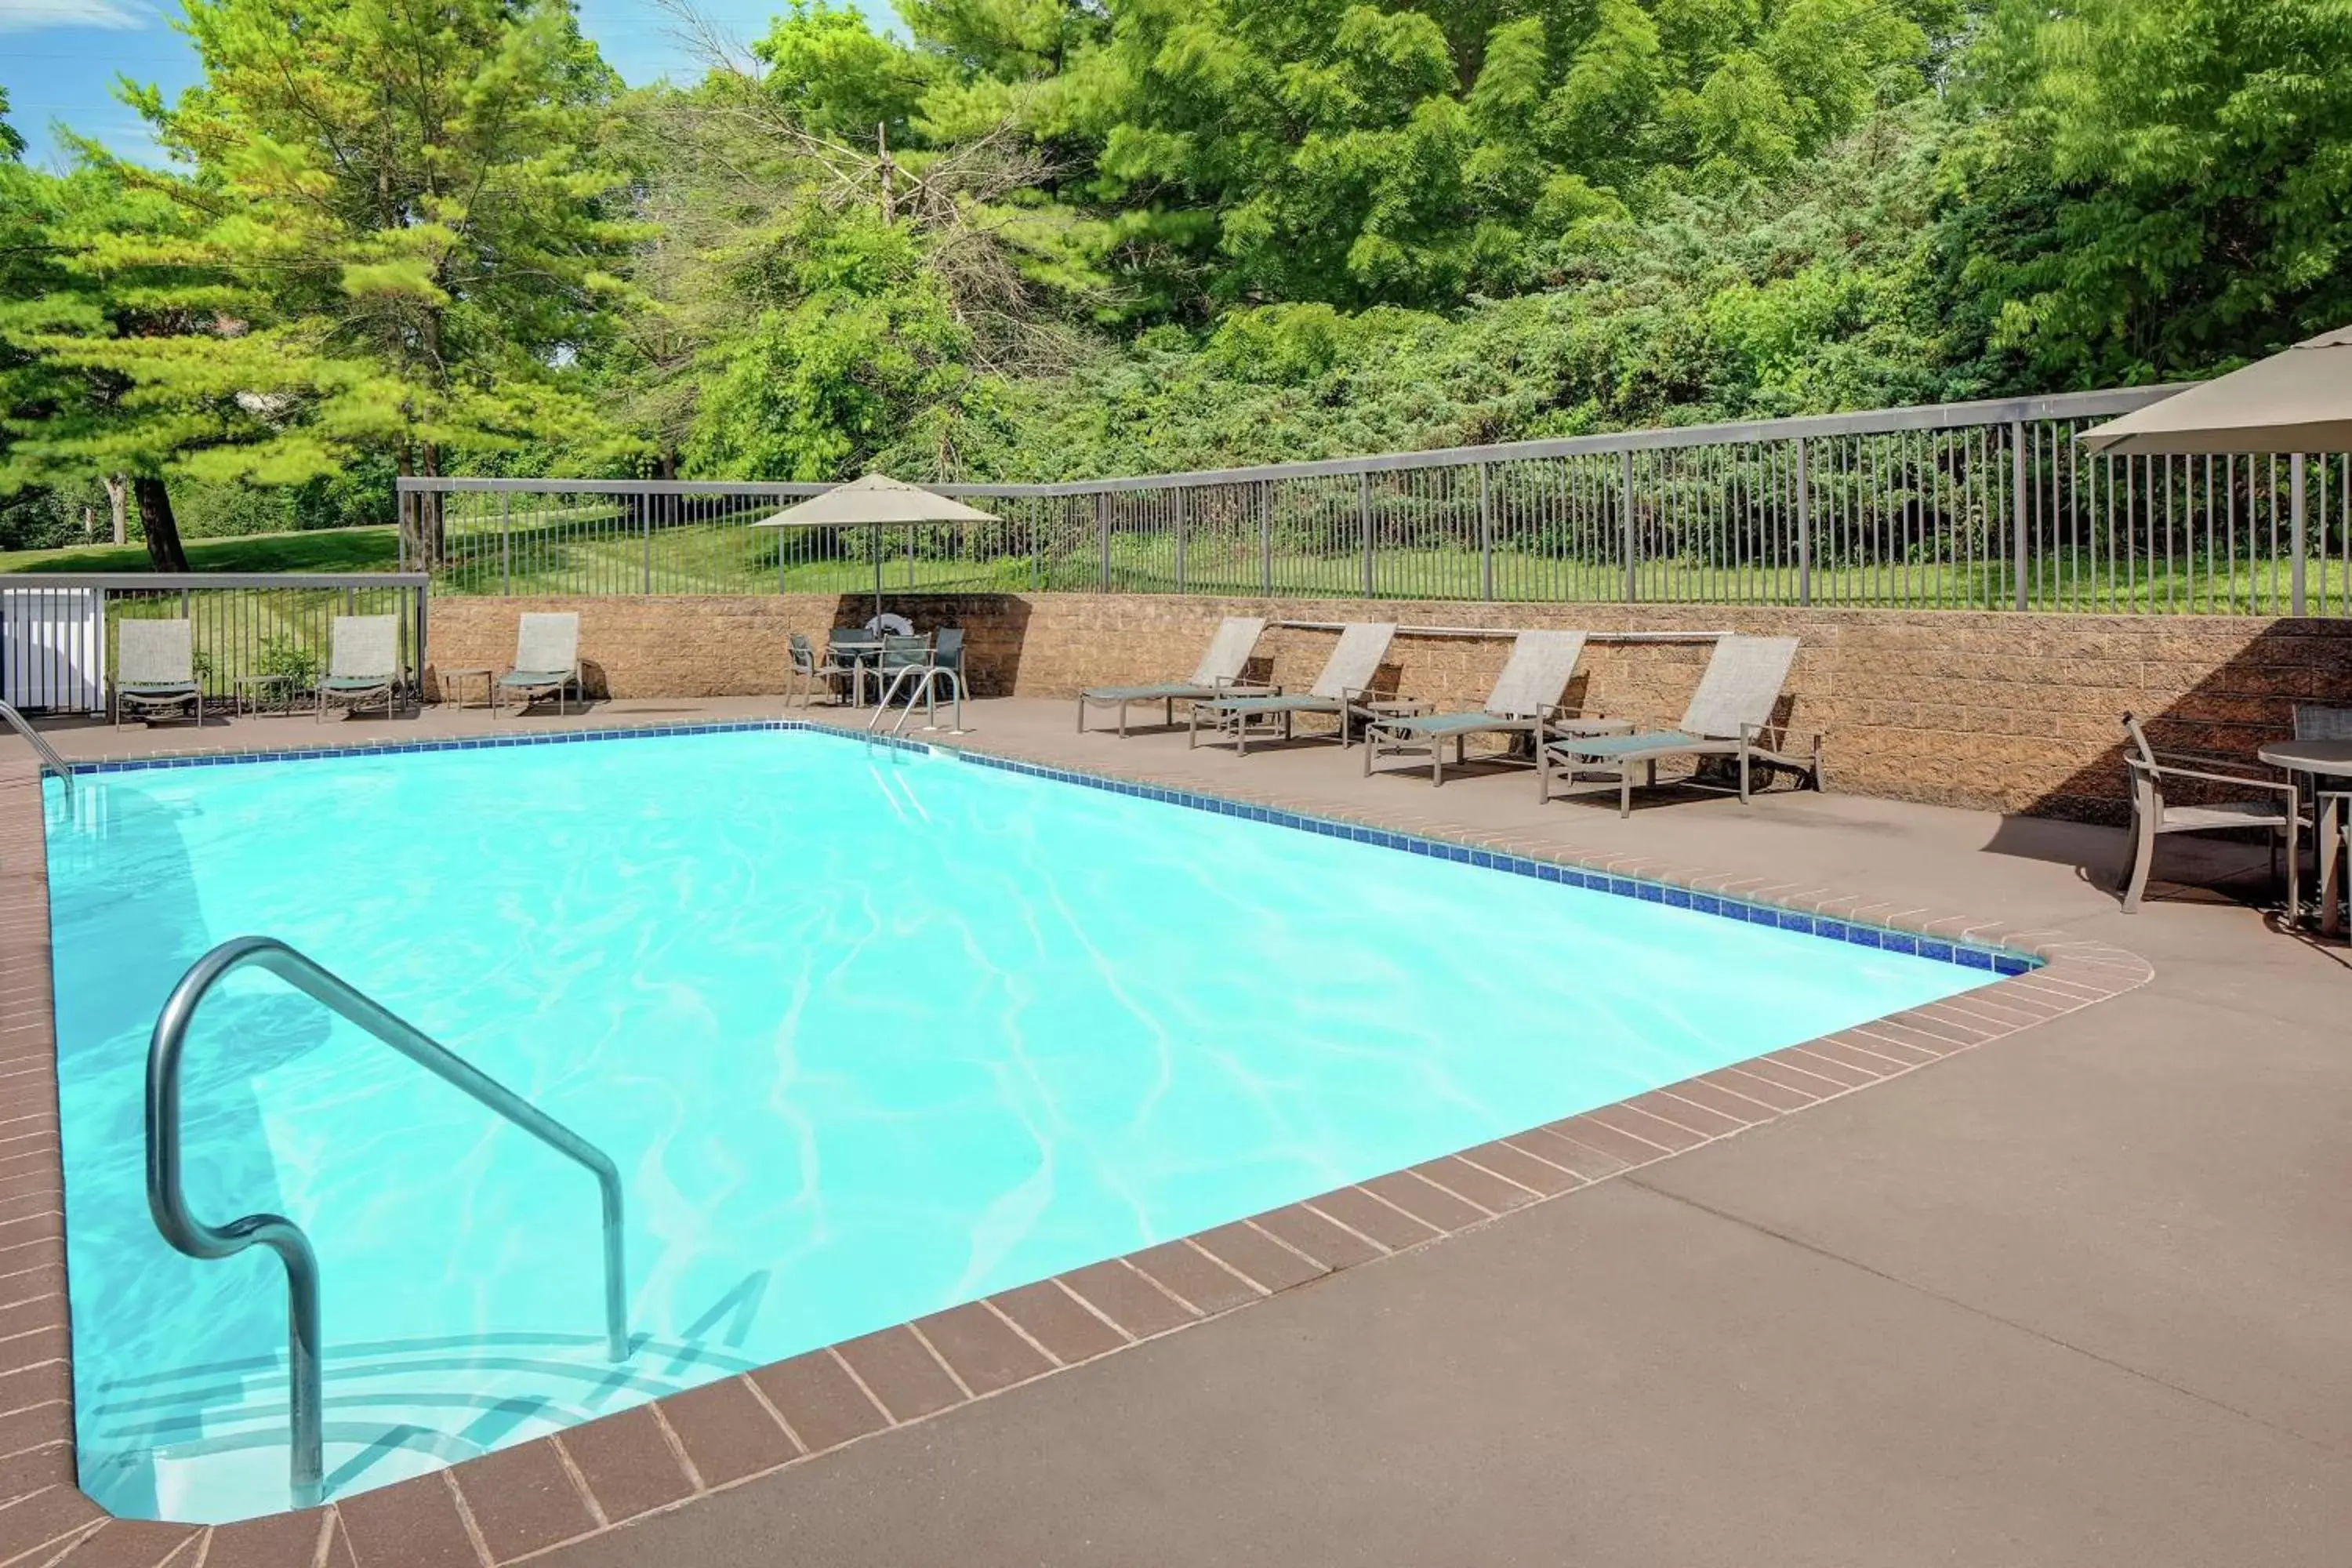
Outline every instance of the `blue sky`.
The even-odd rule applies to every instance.
[[[57,121],[130,155],[149,155],[154,151],[142,123],[110,95],[117,74],[160,85],[170,94],[192,83],[197,73],[192,52],[170,22],[178,13],[176,0],[0,0],[0,84],[9,92],[11,122],[26,137],[29,157],[47,163],[58,151],[50,127]],[[691,59],[665,35],[666,18],[648,0],[577,0],[583,28],[625,80],[638,85],[667,74],[693,75]],[[784,0],[709,0],[705,11],[741,37],[757,37]],[[888,21],[887,0],[858,0],[859,7],[879,20]]]

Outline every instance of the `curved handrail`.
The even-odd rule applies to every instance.
[[[242,966],[264,968],[595,1174],[602,1194],[608,1354],[616,1363],[628,1356],[622,1201],[618,1169],[602,1151],[285,942],[266,936],[245,936],[215,946],[185,973],[168,997],[151,1036],[145,1102],[146,1181],[151,1214],[167,1243],[186,1255],[204,1259],[226,1258],[258,1243],[278,1252],[288,1277],[291,1432],[290,1478],[294,1507],[305,1508],[322,1500],[323,1447],[318,1265],[309,1239],[296,1221],[274,1213],[252,1214],[216,1227],[190,1213],[183,1188],[179,1065],[185,1037],[201,999],[225,976]]]
[[[74,776],[70,767],[38,731],[35,730],[14,706],[0,700],[0,719],[25,739],[35,752],[41,771],[53,772],[61,779],[67,796],[71,797],[74,788]]]

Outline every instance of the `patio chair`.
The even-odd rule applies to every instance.
[[[389,714],[404,676],[400,660],[398,616],[336,616],[331,621],[329,666],[317,689],[316,717],[321,723],[331,705],[341,706],[347,715],[371,703],[381,702]]]
[[[1276,688],[1244,682],[1241,679],[1267,622],[1260,617],[1226,617],[1222,621],[1190,680],[1140,686],[1094,688],[1080,692],[1078,706],[1078,731],[1085,733],[1087,706],[1115,706],[1118,710],[1118,734],[1126,736],[1129,704],[1157,700],[1163,702],[1163,725],[1172,726],[1174,700],[1194,701],[1244,693],[1271,693]]]
[[[2352,803],[2352,789],[2341,776],[2323,781],[2315,775],[2310,780],[2306,824],[2313,826],[2316,848],[2320,906],[2324,921],[2332,921],[2341,895],[2338,870],[2344,852],[2344,824]],[[2294,738],[2299,741],[2352,741],[2352,709],[2296,702],[2293,712]]]
[[[2126,712],[2122,719],[2127,737],[2125,759],[2132,791],[2131,858],[2122,882],[2122,912],[2137,912],[2151,869],[2156,841],[2162,835],[2266,829],[2270,835],[2273,877],[2277,875],[2281,847],[2284,847],[2286,908],[2291,920],[2299,908],[2300,831],[2304,822],[2296,784],[2255,772],[2257,764],[2206,753],[2154,750],[2135,716]],[[2168,780],[2224,787],[2240,798],[2178,805],[2167,799]]]
[[[1278,721],[1281,740],[1294,740],[1294,719],[1302,714],[1326,714],[1339,718],[1338,736],[1344,748],[1351,742],[1353,723],[1379,717],[1372,685],[1398,627],[1391,623],[1357,623],[1346,625],[1318,679],[1307,693],[1231,696],[1192,702],[1187,747],[1197,746],[1204,714],[1218,733],[1235,742],[1236,755],[1244,755],[1251,733],[1268,734],[1267,727]]]
[[[817,688],[822,686],[831,694],[835,692],[835,681],[858,679],[860,667],[835,652],[830,637],[825,653],[820,658],[807,636],[795,632],[789,636],[790,678],[784,705],[789,709],[796,693],[803,708],[811,706]]]
[[[159,714],[192,708],[196,725],[203,724],[203,690],[195,673],[191,621],[183,618],[167,620],[125,619],[117,625],[113,723],[119,731],[128,714],[152,724]]]
[[[562,715],[565,692],[569,689],[586,700],[579,658],[579,615],[575,612],[523,613],[519,618],[517,649],[511,668],[498,681],[498,692],[519,695],[522,709],[552,693]]]
[[[1444,767],[1444,742],[1454,741],[1455,765],[1463,765],[1467,737],[1474,734],[1532,735],[1544,720],[1559,712],[1558,703],[1580,659],[1588,636],[1583,631],[1532,630],[1517,633],[1509,657],[1481,710],[1475,711],[1391,713],[1373,720],[1365,726],[1364,773],[1369,777],[1381,755],[1429,753],[1433,787],[1442,784]]]
[[[1538,801],[1550,800],[1553,778],[1612,780],[1619,788],[1621,816],[1629,816],[1635,768],[1643,769],[1645,786],[1655,786],[1657,762],[1675,757],[1737,759],[1738,797],[1744,805],[1750,799],[1752,770],[1758,765],[1793,772],[1817,791],[1822,785],[1822,736],[1814,733],[1809,752],[1793,751],[1786,729],[1773,725],[1773,714],[1800,644],[1797,638],[1727,635],[1719,639],[1678,727],[1671,730],[1596,736],[1577,719],[1538,731]]]
[[[920,678],[908,672],[926,670],[933,666],[932,639],[930,634],[885,635],[875,666],[875,676],[881,691],[877,702],[884,707],[901,691],[912,692]]]

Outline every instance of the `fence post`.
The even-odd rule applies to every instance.
[[[788,537],[795,531],[784,528],[774,529],[778,552],[778,563],[776,590],[780,596],[787,593]]]
[[[1370,599],[1375,595],[1375,563],[1369,470],[1359,473],[1360,518],[1362,536],[1362,585],[1364,597]]]
[[[1261,480],[1258,486],[1262,593],[1270,598],[1273,592],[1272,575],[1271,501],[1274,481]]]
[[[1186,591],[1186,550],[1189,510],[1189,493],[1187,487],[1176,486],[1175,538],[1175,590],[1180,595]]]
[[[428,662],[428,646],[427,642],[429,584],[421,584],[415,588],[415,631],[416,661],[415,669],[415,689],[420,708],[422,703],[424,677]]]
[[[1097,491],[1095,498],[1095,507],[1099,545],[1099,591],[1108,594],[1111,588],[1111,544],[1109,497],[1108,491]]]
[[[1620,470],[1622,542],[1624,574],[1624,600],[1630,604],[1638,598],[1637,587],[1634,508],[1633,487],[1633,452],[1630,447],[1621,450]]]
[[[396,508],[395,571],[406,572],[407,567],[405,549],[410,524],[409,518],[413,498],[411,492],[404,489],[396,489]]]
[[[2024,442],[2024,426],[2021,420],[2011,420],[2009,428],[2011,465],[2012,547],[2015,609],[2022,613],[2028,606],[2028,572],[2027,470]]]
[[[652,591],[652,543],[653,512],[660,498],[651,494],[640,496],[641,527],[641,593],[649,596]]]
[[[1812,553],[1813,546],[1808,459],[1808,442],[1801,437],[1795,439],[1795,483],[1797,494],[1797,543],[1799,572],[1799,605],[1809,606],[1811,601]]]
[[[2291,454],[2290,471],[2291,542],[2294,553],[2291,570],[2291,615],[2300,617],[2306,614],[2306,460],[2305,453]]]
[[[501,576],[501,596],[511,596],[511,558],[510,493],[501,489],[499,493],[499,503]]]
[[[1477,467],[1479,488],[1479,542],[1481,563],[1481,599],[1491,603],[1495,597],[1492,502],[1489,464],[1481,461]]]

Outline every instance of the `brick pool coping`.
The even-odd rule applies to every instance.
[[[1320,825],[1454,847],[1581,875],[1606,891],[1630,881],[1816,921],[2032,957],[2039,965],[1951,998],[1884,1017],[1409,1168],[721,1380],[315,1510],[211,1528],[111,1518],[76,1487],[45,852],[38,779],[29,762],[0,765],[0,1568],[371,1568],[376,1563],[475,1568],[517,1563],[761,1478],[862,1438],[947,1412],[1348,1269],[1426,1247],[1498,1217],[1762,1125],[2137,987],[2153,973],[2138,956],[2101,943],[1842,894],[1809,883],[1708,873],[1633,855],[1588,855],[1540,838],[1318,798],[1181,788],[1151,776],[942,743],[978,761],[1012,762],[1084,783],[1311,818]],[[558,741],[616,733],[593,729],[484,742],[405,742],[375,751]],[[780,727],[767,723],[642,726],[661,732]]]

